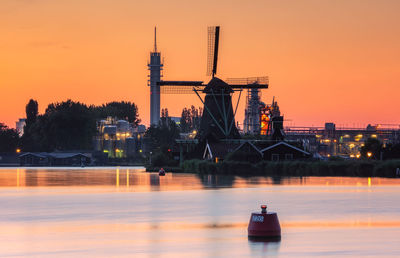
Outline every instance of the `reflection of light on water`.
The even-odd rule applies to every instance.
[[[119,187],[119,167],[117,167],[116,172],[116,187]]]
[[[114,190],[120,186],[122,179],[122,183],[128,191],[189,190],[194,190],[208,188],[243,188],[266,187],[272,190],[270,186],[324,186],[329,190],[336,190],[335,186],[357,187],[357,190],[379,191],[382,188],[372,188],[372,179],[374,179],[374,186],[400,186],[400,178],[379,178],[335,177],[283,177],[279,179],[268,177],[246,177],[219,175],[208,175],[200,176],[195,174],[185,173],[167,173],[165,177],[160,178],[156,172],[152,173],[145,172],[143,168],[138,167],[124,168],[120,171],[121,167],[99,168],[89,168],[0,168],[0,187],[40,187],[49,186],[54,187],[69,186],[73,186],[81,188],[89,186],[109,186]],[[305,191],[314,191],[314,188],[309,188]]]
[[[129,187],[129,169],[127,169],[126,172],[126,185],[128,189]]]
[[[20,185],[19,178],[20,170],[18,167],[17,172],[17,187],[21,186]]]

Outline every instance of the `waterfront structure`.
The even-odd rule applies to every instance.
[[[53,152],[49,153],[45,152],[29,152],[22,154],[18,157],[20,162],[20,166],[86,166],[90,164],[92,159],[91,153],[85,153],[63,152]]]
[[[26,124],[26,119],[24,118],[20,118],[19,121],[16,122],[16,129],[20,137],[24,134],[24,128]]]
[[[203,155],[203,159],[210,160],[217,162],[224,160],[227,156],[229,154],[237,152],[241,156],[247,161],[255,163],[262,160],[270,161],[295,160],[303,160],[311,158],[312,154],[304,149],[300,142],[295,142],[267,140],[239,140],[237,141],[232,140],[228,141],[221,141],[217,143],[209,142],[206,144]]]
[[[150,60],[148,64],[148,69],[150,72],[149,76],[148,85],[150,88],[150,125],[158,125],[160,118],[160,87],[158,83],[161,79],[162,76],[163,64],[161,61],[161,53],[157,51],[156,32],[156,27],[154,30],[154,48],[152,52],[150,52]]]

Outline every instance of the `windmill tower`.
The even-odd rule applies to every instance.
[[[228,79],[224,81],[216,77],[220,34],[220,26],[208,27],[208,48],[207,71],[207,75],[211,76],[211,80],[206,84],[201,81],[161,81],[157,84],[161,86],[162,93],[169,93],[180,94],[195,93],[203,104],[203,115],[201,120],[199,136],[200,140],[211,140],[230,139],[241,138],[235,123],[235,117],[241,93],[245,89],[268,89],[268,77],[256,77]],[[232,96],[233,92],[239,92],[239,97],[235,109],[233,109]],[[205,94],[204,100],[199,94]]]
[[[154,29],[154,48],[152,52],[150,52],[150,61],[148,64],[148,70],[150,71],[148,83],[148,86],[150,86],[150,125],[158,125],[160,118],[160,87],[158,83],[161,79],[162,76],[163,64],[161,61],[161,53],[157,51],[156,32],[156,26]]]

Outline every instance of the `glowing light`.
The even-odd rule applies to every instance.
[[[197,134],[197,131],[195,130],[194,129],[193,134]]]
[[[139,152],[142,153],[142,149],[140,149]]]
[[[129,169],[127,169],[126,172],[126,185],[129,189]]]
[[[119,168],[117,168],[116,171],[116,187],[119,187]]]
[[[372,138],[377,138],[377,135],[376,134],[372,134],[371,137]]]
[[[360,154],[356,154],[356,158],[360,158],[361,155]]]
[[[368,185],[370,188],[371,184],[371,177],[368,177]]]
[[[371,152],[367,152],[367,156],[370,158],[372,155],[372,153]]]
[[[106,150],[103,150],[104,153],[108,153],[110,151]]]
[[[20,153],[21,151],[21,149],[17,148],[16,151],[16,153]]]

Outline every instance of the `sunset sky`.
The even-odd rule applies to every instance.
[[[157,26],[158,47],[164,58],[164,80],[210,80],[206,75],[207,38],[207,25],[221,25],[220,51],[217,76],[221,78],[269,75],[271,88],[262,92],[263,101],[270,103],[273,96],[277,99],[288,125],[303,126],[322,125],[326,122],[334,122],[339,126],[363,126],[369,123],[398,124],[400,119],[400,0],[282,0],[278,1],[256,0],[252,1],[224,0],[181,1],[175,0],[162,1],[108,0],[0,0],[0,121],[14,128],[16,119],[25,116],[25,106],[30,98],[37,99],[41,114],[49,103],[69,99],[90,104],[101,104],[106,102],[123,100],[132,101],[138,105],[140,118],[148,126],[150,111],[147,62],[153,46],[153,29]],[[170,115],[179,116],[183,107],[202,104],[195,95],[161,95],[161,107],[168,107]],[[244,97],[236,118],[242,124],[244,115]]]

